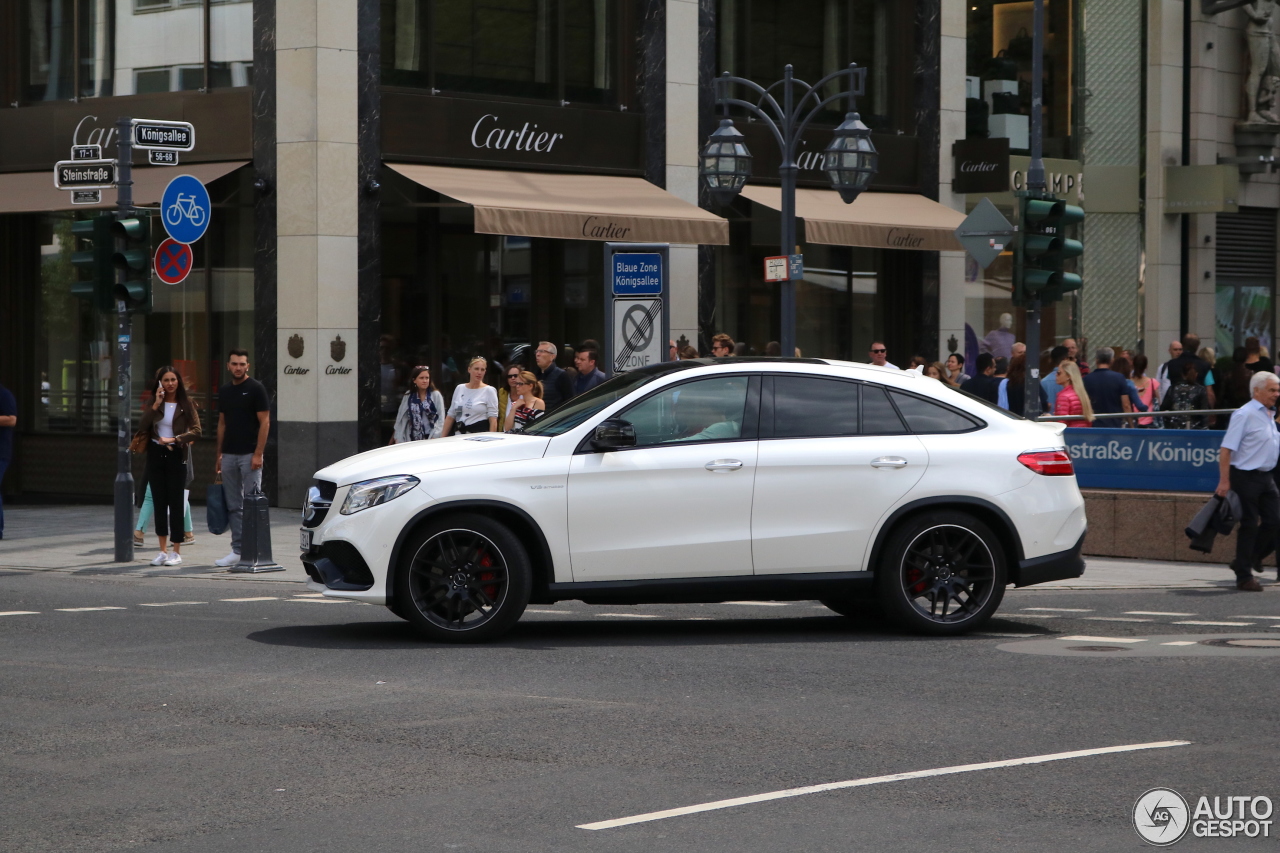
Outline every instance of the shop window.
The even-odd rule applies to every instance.
[[[20,0],[26,38],[22,41],[22,98],[28,102],[200,89],[252,85],[252,3],[247,0],[132,0],[120,4],[110,0]],[[204,34],[206,18],[209,26],[209,39]]]
[[[579,103],[610,104],[617,103],[619,29],[624,5],[602,0],[383,0],[383,78],[385,83],[452,92],[490,94]]]
[[[867,69],[866,92],[857,104],[862,118],[874,131],[914,133],[913,116],[910,101],[914,56],[915,0],[817,0],[803,4],[780,0],[719,0],[717,15],[718,72],[728,71],[767,87],[782,77],[784,66],[791,63],[796,77],[810,84],[854,61]],[[845,107],[839,103],[831,106],[829,120],[837,122]],[[824,89],[824,95],[837,93],[839,87]]]
[[[967,134],[969,138],[1008,138],[1011,151],[1026,152],[1029,148],[1029,126],[1031,111],[1032,24],[1033,4],[1030,0],[974,0],[968,3],[967,44]],[[1076,157],[1073,128],[1075,57],[1075,12],[1073,0],[1045,0],[1045,26],[1043,88],[1044,157],[1069,159]]]
[[[187,390],[201,411],[206,436],[216,425],[215,389],[223,382],[226,350],[234,345],[252,349],[254,340],[252,174],[243,169],[208,185],[215,209],[206,236],[194,246],[194,269],[184,282],[170,287],[153,279],[152,311],[135,315],[133,325],[132,379],[134,423],[151,399],[154,371],[170,363],[182,373]],[[35,320],[37,342],[35,356],[40,377],[39,403],[29,427],[34,431],[65,433],[114,433],[116,411],[113,365],[116,315],[97,312],[86,301],[71,295],[71,285],[80,274],[70,261],[72,253],[83,248],[70,230],[74,220],[97,214],[68,212],[41,215],[39,245],[30,248],[40,255],[40,293]],[[153,249],[165,235],[157,220],[152,222]]]

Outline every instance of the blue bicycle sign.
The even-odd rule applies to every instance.
[[[189,175],[180,175],[171,180],[164,191],[161,202],[161,219],[168,235],[178,243],[190,244],[199,240],[207,230],[211,214],[211,203],[207,190],[198,179]]]

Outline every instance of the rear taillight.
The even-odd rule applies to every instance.
[[[1026,451],[1018,456],[1018,461],[1026,467],[1038,474],[1049,476],[1072,476],[1074,472],[1070,456],[1065,450]]]

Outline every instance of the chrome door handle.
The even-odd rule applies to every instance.
[[[906,467],[908,463],[905,458],[884,456],[873,459],[870,463],[872,467],[881,468],[901,468]]]
[[[727,459],[709,461],[704,467],[709,471],[716,472],[725,472],[737,470],[743,467],[743,462],[739,460]]]

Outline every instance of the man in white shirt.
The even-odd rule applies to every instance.
[[[870,364],[880,366],[887,366],[896,369],[896,366],[887,361],[887,346],[882,342],[877,341],[872,343],[869,351],[870,359]]]
[[[1220,481],[1214,494],[1225,498],[1229,491],[1234,491],[1240,500],[1243,512],[1238,531],[1236,557],[1231,566],[1237,577],[1237,589],[1244,591],[1263,591],[1251,572],[1260,569],[1261,559],[1275,546],[1274,537],[1280,528],[1280,494],[1272,473],[1280,456],[1280,433],[1277,429],[1274,408],[1280,395],[1280,379],[1274,373],[1259,371],[1250,381],[1251,401],[1240,407],[1231,419],[1221,445],[1219,463]]]
[[[1168,368],[1169,362],[1162,363],[1157,372],[1156,379],[1158,383],[1157,393],[1159,402],[1163,402],[1164,397],[1170,386],[1168,375]],[[1170,356],[1170,361],[1179,357],[1184,350],[1180,341],[1175,340],[1169,344],[1168,349]]]

